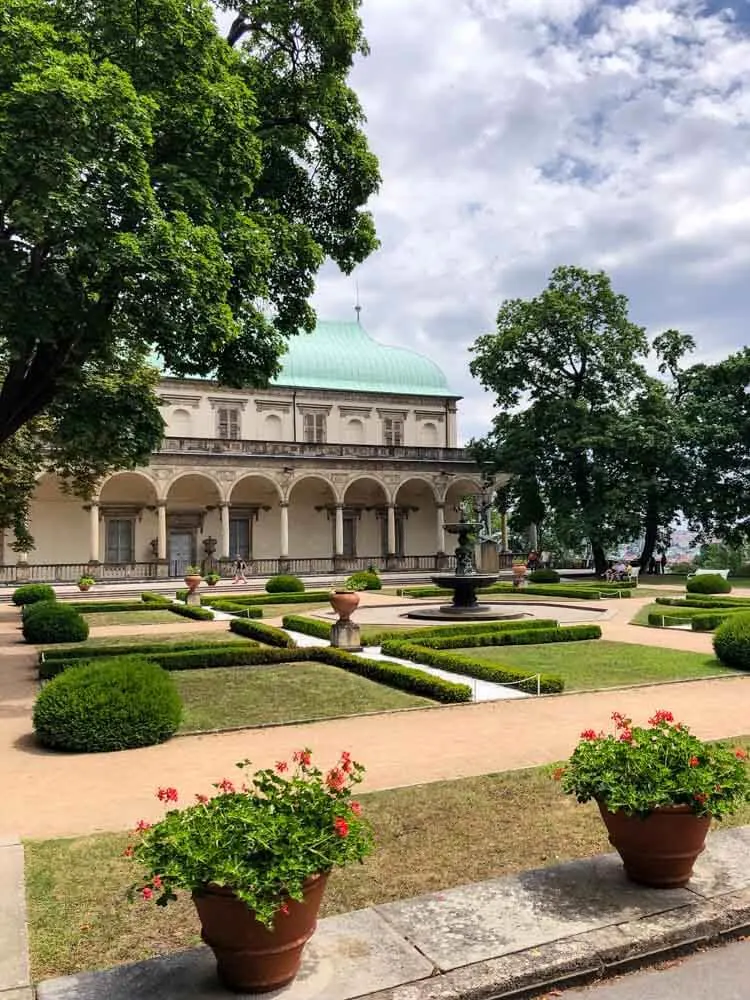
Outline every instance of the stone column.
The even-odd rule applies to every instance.
[[[89,508],[90,528],[90,557],[89,561],[92,565],[100,563],[100,540],[99,501],[91,501]]]
[[[166,501],[161,500],[157,504],[157,560],[162,561],[167,561],[167,534],[166,511]]]
[[[230,546],[230,506],[228,502],[224,501],[220,504],[220,528],[219,551],[219,559],[227,560],[234,556],[229,550]]]
[[[289,544],[288,501],[282,501],[280,504],[280,560],[288,560],[289,554]]]
[[[335,506],[335,534],[334,557],[339,558],[343,556],[344,540],[344,531],[343,504],[337,503]]]
[[[444,530],[445,516],[445,503],[440,502],[436,504],[436,543],[438,556],[445,554],[445,534]]]
[[[387,556],[396,556],[396,530],[395,505],[390,502],[387,506]]]

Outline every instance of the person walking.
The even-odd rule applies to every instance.
[[[665,550],[662,550],[661,558],[660,561],[661,573],[663,576],[666,572],[667,562],[667,555]]]
[[[235,562],[235,572],[233,582],[233,584],[241,583],[247,583],[246,575],[247,565],[240,555],[237,555]]]

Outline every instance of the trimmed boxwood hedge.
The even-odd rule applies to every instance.
[[[288,574],[277,574],[266,581],[265,589],[268,594],[275,594],[282,593],[286,594],[295,593],[301,593],[305,591],[305,587],[304,583],[299,577]]]
[[[80,613],[69,605],[50,601],[36,611],[24,617],[22,630],[24,638],[27,642],[36,644],[53,643],[81,642],[87,639],[89,634],[89,625]]]
[[[141,601],[147,604],[170,605],[172,604],[172,600],[164,595],[154,592],[147,591],[141,593]]]
[[[666,606],[709,609],[726,608],[744,608],[750,611],[750,598],[732,597],[688,596],[683,598],[677,598],[657,597],[655,603]]]
[[[298,615],[287,615],[282,618],[284,628],[304,634],[327,640],[331,639],[332,623],[327,622]]]
[[[214,613],[209,609],[197,606],[178,604],[174,603],[169,606],[168,610],[177,615],[187,618],[198,620],[214,620]]]
[[[727,594],[731,592],[732,587],[730,582],[717,574],[702,574],[686,581],[686,589],[688,593],[703,594]]]
[[[533,583],[546,584],[558,584],[561,578],[559,573],[555,569],[543,568],[531,572],[528,577],[529,581]]]
[[[14,590],[11,600],[15,606],[23,606],[42,601],[53,601],[57,598],[55,592],[52,586],[45,584],[39,584],[35,583],[20,586]]]
[[[412,642],[431,649],[455,649],[486,646],[519,645],[529,645],[583,641],[601,638],[601,628],[597,625],[579,625],[544,629],[514,630],[510,629],[451,636],[413,638]]]
[[[737,668],[744,671],[750,670],[750,613],[733,615],[718,626],[714,635],[713,642],[714,650],[718,659],[727,666]]]
[[[627,598],[631,597],[631,587],[579,587],[568,585],[530,585],[515,589],[512,583],[497,583],[485,588],[480,588],[477,592],[484,595],[499,594],[513,594],[519,596],[525,594],[537,596],[562,597],[584,600],[594,600],[605,599],[614,597]],[[415,588],[402,588],[398,593],[403,596],[419,598],[442,596],[450,596],[452,591],[435,587],[417,587]]]
[[[282,629],[255,621],[235,618],[230,623],[229,627],[232,632],[259,641],[268,645],[283,648],[295,648],[297,643],[289,636]]]
[[[416,641],[422,637],[465,635],[501,631],[525,630],[547,628],[556,628],[558,624],[555,619],[535,619],[527,621],[504,621],[462,624],[411,629],[392,629],[377,633],[366,633],[366,646],[378,646],[390,639],[408,639]],[[331,623],[299,615],[287,615],[282,618],[284,628],[328,640],[332,629]]]
[[[449,652],[433,649],[414,643],[391,640],[383,644],[382,651],[388,655],[432,666],[449,672],[502,684],[512,683],[520,689],[528,693],[536,694],[537,684],[536,677],[527,672],[474,660]],[[564,682],[561,676],[549,674],[541,674],[539,681],[539,690],[544,693],[558,693],[564,690]]]
[[[262,618],[263,614],[263,607],[252,607],[236,603],[229,599],[217,599],[210,602],[210,607],[216,610],[231,614],[235,614],[247,618]]]
[[[153,610],[145,605],[141,600],[135,601],[86,601],[64,602],[69,606],[73,608],[82,614],[110,613],[125,612],[145,612]]]
[[[726,609],[721,612],[702,614],[693,616],[691,620],[691,628],[693,631],[704,632],[714,631],[717,627],[729,618],[738,614],[746,613],[748,612],[736,608],[734,609]]]
[[[231,666],[237,658],[241,658],[248,648],[259,649],[259,644],[251,640],[239,639],[233,642],[213,643],[177,643],[169,645],[153,643],[124,646],[73,647],[69,649],[53,650],[40,654],[39,669],[39,679],[48,679],[74,666],[97,660],[125,656],[137,655],[156,662],[173,664],[171,669],[201,669],[200,656],[206,660],[206,666]],[[180,667],[177,660],[171,661],[169,656],[183,654],[196,654],[196,663],[191,662],[189,667]],[[231,654],[233,658],[231,663],[218,662],[223,654]]]
[[[33,722],[37,738],[42,745],[54,749],[77,752],[106,752],[156,744],[169,739],[178,728],[182,714],[181,700],[173,680],[158,666],[142,657],[119,657],[82,665],[63,673],[47,684],[39,694],[33,711]]]

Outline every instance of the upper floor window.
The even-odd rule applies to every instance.
[[[240,410],[235,407],[221,407],[217,409],[217,436],[221,439],[226,439],[237,440],[241,438],[241,429]]]
[[[312,443],[326,443],[326,415],[322,413],[305,413],[303,417],[303,433],[305,442]]]
[[[390,417],[385,417],[383,421],[384,444],[387,446],[397,447],[403,445],[403,440],[404,424],[402,418]]]

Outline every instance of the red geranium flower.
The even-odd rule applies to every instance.
[[[696,793],[694,796],[694,800],[700,804],[704,804],[707,798],[706,794],[700,793]]]
[[[160,890],[163,884],[161,878],[157,875],[152,879],[152,884],[155,889]]]
[[[165,788],[159,788],[157,792],[157,796],[160,801],[167,802],[171,801],[176,802],[178,801],[178,794],[176,789],[172,787]]]
[[[346,751],[342,751],[341,756],[341,760],[340,765],[345,773],[350,773],[353,768],[353,763],[351,759],[351,754]]]
[[[275,766],[277,772],[280,774],[288,770],[288,765],[286,761],[278,761]]]
[[[656,711],[653,717],[648,720],[650,726],[656,726],[663,722],[671,723],[674,722],[674,716],[670,711],[661,709]]]
[[[153,896],[153,890],[147,886],[142,889],[142,896],[144,900],[151,900]]]
[[[123,856],[129,858],[133,856],[133,852],[134,850],[132,845],[128,845],[123,852]]]
[[[150,828],[151,824],[143,820],[139,820],[136,827],[136,832],[144,832]]]
[[[688,763],[690,767],[698,767],[700,762],[698,757],[696,756],[691,756]]]
[[[597,739],[597,733],[592,729],[588,729],[581,732],[580,737],[582,739],[590,741],[593,741]]]
[[[632,743],[633,739],[633,735],[631,730],[627,727],[621,727],[621,732],[619,738],[620,742]]]
[[[235,792],[235,786],[229,779],[225,778],[215,786],[224,793],[229,794]]]
[[[346,774],[338,768],[334,768],[326,775],[326,783],[331,790],[337,792],[341,791],[346,786]]]
[[[293,761],[305,767],[310,766],[311,760],[311,752],[304,748],[303,750],[295,751],[293,755]]]
[[[208,796],[200,793],[196,793],[195,798],[199,804],[206,804],[209,800]]]
[[[279,908],[279,913],[284,916],[289,916],[289,906],[287,903],[283,903]]]
[[[360,803],[356,801],[352,801],[350,804],[350,807],[355,816],[361,816],[362,812],[362,808]]]
[[[737,748],[734,752],[737,759],[741,760],[745,760],[748,758],[748,754],[745,750],[741,748]]]
[[[339,837],[345,838],[349,832],[349,827],[347,821],[339,817],[334,820],[334,830]]]

